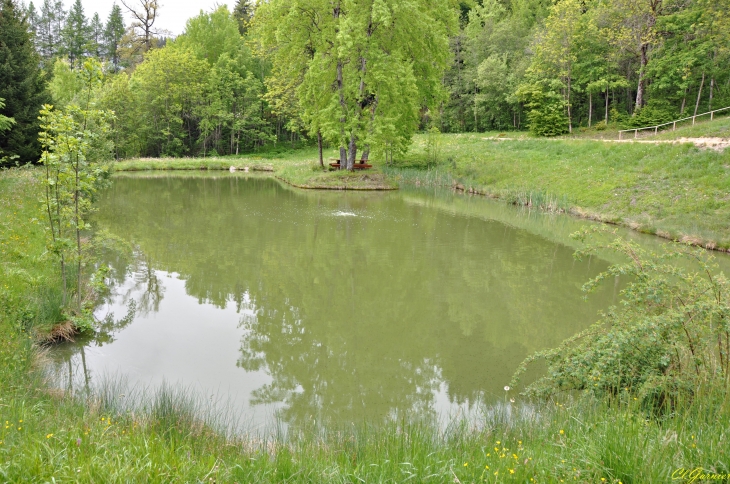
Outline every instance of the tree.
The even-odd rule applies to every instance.
[[[255,6],[252,0],[237,0],[236,4],[233,10],[233,15],[238,24],[239,31],[242,36],[246,35],[251,24],[254,14]]]
[[[27,20],[32,37],[35,43],[40,19],[39,15],[32,1],[28,5],[26,12]]]
[[[257,13],[264,48],[268,49],[275,69],[292,73],[291,78],[302,79],[296,90],[304,121],[312,132],[321,132],[324,137],[340,148],[340,166],[352,170],[360,145],[363,159],[367,159],[371,145],[383,149],[390,143],[399,151],[404,150],[418,126],[419,109],[430,107],[435,108],[444,97],[442,79],[449,57],[448,33],[454,29],[456,22],[455,9],[427,0],[400,2],[389,0],[375,0],[364,2],[342,0],[332,3],[319,0],[302,1],[295,5],[281,0],[276,0],[259,6]]]
[[[227,54],[234,59],[244,47],[243,40],[239,34],[237,22],[225,5],[221,6],[209,13],[203,13],[188,20],[183,34],[172,43],[172,47],[193,52],[199,59],[207,61],[211,67],[215,65],[222,54]]]
[[[87,50],[89,54],[99,59],[101,59],[104,55],[104,27],[97,12],[96,14],[95,12],[89,25],[89,40],[87,46]]]
[[[136,100],[146,119],[146,123],[141,127],[139,136],[143,138],[145,149],[144,154],[178,156],[191,153],[195,147],[198,116],[197,115],[204,100],[204,88],[209,67],[205,61],[199,59],[188,50],[165,48],[153,50],[146,54],[145,61],[136,68],[132,80],[137,95]]]
[[[0,150],[11,156],[18,156],[21,163],[36,162],[41,151],[37,139],[38,126],[37,113],[41,106],[48,100],[43,73],[40,68],[40,60],[33,44],[27,23],[13,0],[0,0],[0,97],[5,99],[5,106],[0,109],[0,114],[15,119],[15,124],[11,130],[0,133]]]
[[[40,12],[37,29],[38,43],[39,52],[46,64],[54,57],[60,53],[62,42],[61,33],[66,14],[61,1],[44,0]]]
[[[61,33],[63,42],[64,50],[70,61],[72,66],[75,66],[78,61],[79,65],[84,56],[85,57],[88,51],[88,46],[90,38],[90,28],[87,20],[80,0],[75,1],[68,13],[64,27]]]
[[[135,33],[135,42],[145,52],[149,51],[153,45],[153,39],[155,35],[159,35],[159,33],[154,27],[155,21],[157,20],[159,5],[157,0],[138,0],[139,6],[135,7],[131,0],[121,0],[122,5],[126,8],[135,19],[130,27]]]
[[[112,64],[116,72],[120,69],[120,44],[126,30],[121,9],[116,3],[113,6],[107,21],[104,32],[105,55]]]
[[[568,122],[568,132],[572,132],[573,122],[571,98],[575,88],[573,84],[575,73],[575,65],[577,61],[578,45],[582,38],[581,26],[582,6],[580,0],[563,0],[552,7],[546,21],[544,30],[537,37],[533,45],[535,52],[529,71],[538,78],[559,80],[561,84],[552,84],[559,87],[564,100],[564,105]]]
[[[110,113],[91,109],[92,92],[100,82],[102,73],[101,64],[95,60],[86,60],[80,72],[84,91],[83,108],[73,103],[60,111],[46,104],[41,111],[41,126],[40,139],[44,149],[41,160],[45,167],[45,208],[48,219],[51,251],[59,257],[63,294],[63,306],[67,304],[68,278],[67,261],[75,261],[76,292],[74,318],[78,320],[84,315],[82,288],[84,262],[81,232],[88,229],[86,217],[91,210],[91,201],[94,194],[100,187],[108,171],[104,165],[108,158],[108,146],[105,139],[108,131],[108,120]]]

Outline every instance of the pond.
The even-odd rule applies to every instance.
[[[577,244],[566,235],[587,223],[569,217],[520,210],[486,199],[442,191],[406,189],[395,192],[333,192],[293,190],[273,179],[237,174],[178,175],[144,174],[117,176],[98,202],[95,226],[134,244],[133,258],[111,258],[114,293],[96,314],[107,322],[98,336],[59,347],[53,356],[66,385],[92,385],[121,375],[129,384],[154,388],[167,381],[221,403],[257,429],[276,421],[300,426],[313,419],[322,422],[376,422],[402,415],[453,415],[483,402],[501,401],[515,368],[531,352],[553,346],[599,319],[598,312],[617,302],[620,281],[612,282],[584,301],[580,286],[609,265],[596,257],[577,262],[572,255]]]

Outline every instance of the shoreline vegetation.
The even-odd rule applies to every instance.
[[[129,394],[126,401],[113,384],[96,386],[89,394],[54,388],[43,370],[45,355],[33,335],[56,324],[58,316],[49,310],[48,295],[57,292],[59,282],[45,244],[45,231],[37,221],[40,214],[41,177],[37,169],[22,168],[0,171],[0,218],[3,222],[0,244],[2,283],[0,287],[0,372],[0,480],[14,482],[26,479],[89,482],[402,482],[407,479],[416,482],[665,482],[685,470],[688,477],[696,468],[705,473],[730,473],[729,444],[730,412],[723,388],[699,385],[692,399],[677,400],[672,412],[657,415],[627,393],[608,399],[589,397],[530,401],[511,389],[505,393],[503,403],[485,408],[475,406],[479,422],[456,416],[445,422],[427,418],[420,420],[404,418],[345,427],[312,422],[312,427],[230,436],[225,428],[199,418],[200,403],[182,389],[164,387],[143,396]]]
[[[281,181],[298,188],[344,190],[391,190],[402,184],[429,187],[446,187],[468,194],[487,196],[510,204],[569,214],[581,218],[630,228],[639,232],[723,252],[730,252],[730,159],[730,151],[698,147],[690,143],[646,143],[653,138],[644,138],[638,143],[628,142],[616,143],[588,138],[538,139],[523,133],[501,140],[500,133],[417,135],[409,152],[401,159],[387,165],[376,161],[373,169],[362,172],[325,171],[318,166],[316,148],[304,148],[271,155],[205,158],[124,160],[115,163],[115,171],[163,170],[246,170],[271,173]],[[709,132],[714,137],[730,137],[730,117],[660,134],[661,141],[684,139],[688,134],[697,137]]]

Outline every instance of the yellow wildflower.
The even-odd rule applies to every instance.
[[[52,437],[53,437],[54,434],[52,433],[50,433],[46,435],[46,438],[49,439]]]

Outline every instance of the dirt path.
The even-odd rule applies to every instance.
[[[726,138],[709,137],[699,138],[680,138],[672,140],[660,140],[632,139],[619,140],[599,139],[594,139],[586,138],[587,141],[599,141],[611,143],[634,143],[657,144],[676,144],[691,143],[698,147],[721,151],[730,146],[730,139]],[[485,140],[510,141],[524,141],[533,138],[518,138],[492,137],[490,138],[482,138]],[[563,139],[549,138],[543,138],[543,140],[554,141],[567,141]]]

